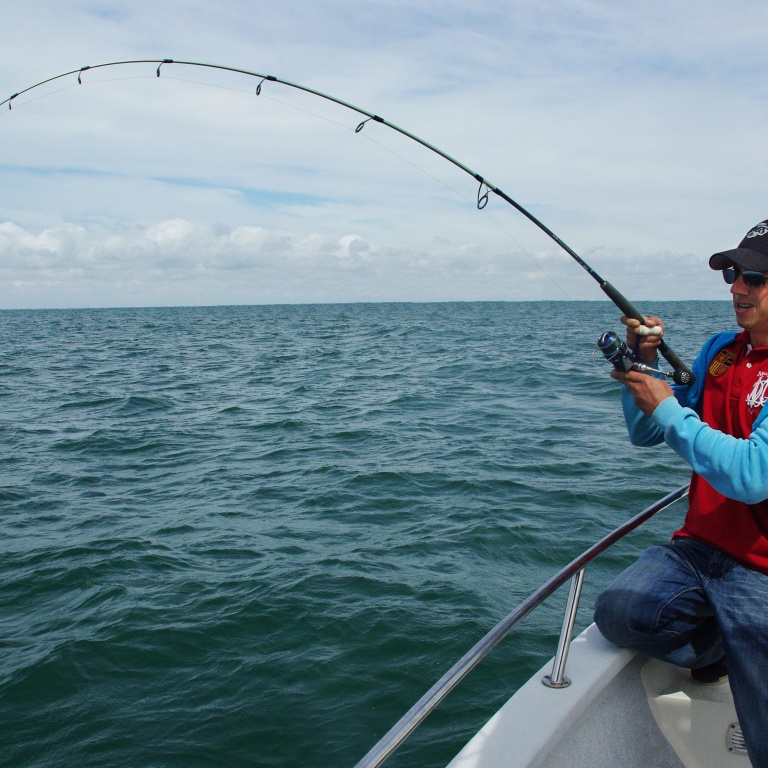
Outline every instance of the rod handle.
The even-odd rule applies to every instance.
[[[692,384],[695,378],[690,370],[673,350],[662,339],[658,350],[674,370],[673,381],[679,384]],[[644,325],[644,318],[634,306],[613,286],[608,281],[604,281],[599,285],[603,291],[622,312],[627,317],[637,320]]]

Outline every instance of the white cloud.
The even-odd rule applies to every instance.
[[[410,291],[424,291],[433,298],[461,298],[454,284],[459,277],[473,273],[492,277],[493,259],[466,260],[464,248],[457,253],[399,251],[367,241],[353,233],[336,239],[318,234],[301,237],[257,227],[213,228],[174,218],[148,227],[124,227],[119,234],[64,225],[34,233],[8,222],[0,225],[0,300],[6,306],[44,306],[56,294],[55,306],[70,306],[69,295],[77,305],[86,291],[101,285],[101,291],[88,305],[175,303],[198,303],[207,296],[206,303],[259,303],[301,301],[310,284],[318,301],[398,299],[398,292],[405,292],[404,298],[419,298]],[[434,279],[435,266],[448,270],[444,279]]]
[[[309,289],[314,302],[449,300],[599,299],[603,296],[591,278],[579,275],[579,268],[563,252],[548,250],[527,254],[512,250],[487,251],[472,242],[457,247],[441,239],[422,249],[395,248],[350,234],[335,238],[315,233],[301,237],[288,232],[248,226],[229,229],[174,219],[146,226],[125,225],[118,231],[64,224],[34,233],[10,222],[0,223],[0,304],[7,308],[40,307],[284,303],[304,303]],[[677,299],[681,288],[680,273],[704,297],[720,298],[724,290],[718,274],[700,269],[699,258],[691,254],[682,257],[663,252],[648,255],[631,248],[620,254],[591,251],[587,257],[595,264],[619,255],[624,266],[625,286],[617,286],[631,299]]]

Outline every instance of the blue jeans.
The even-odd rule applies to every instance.
[[[595,622],[604,636],[617,645],[631,647],[661,660],[692,669],[708,665],[725,655],[734,702],[754,768],[768,768],[768,576],[744,567],[722,552],[690,539],[678,538],[666,545],[651,547],[598,597],[595,610]]]

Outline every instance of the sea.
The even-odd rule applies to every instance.
[[[629,446],[611,368],[594,345],[602,332],[622,328],[610,302],[466,302],[2,311],[0,319],[0,765],[12,768],[108,767],[133,768],[352,767],[448,668],[542,583],[601,537],[689,479],[686,465],[666,446],[642,449]],[[462,682],[388,762],[387,766],[443,767],[500,705],[554,654],[566,599],[566,585],[527,618]],[[686,513],[682,501],[630,535],[589,565],[576,630],[589,625],[598,592],[649,544],[667,539]],[[735,326],[729,302],[644,302],[640,310],[664,317],[669,345],[689,364],[710,333]]]

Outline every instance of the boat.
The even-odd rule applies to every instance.
[[[731,768],[751,767],[727,678],[719,684],[707,685],[693,681],[689,671],[608,642],[594,623],[572,640],[573,629],[587,563],[647,520],[688,494],[687,484],[659,500],[606,536],[538,588],[472,648],[391,728],[354,768],[374,768],[383,764],[446,696],[513,628],[570,578],[571,584],[556,655],[526,682],[465,745],[446,768]]]
[[[569,662],[570,686],[559,691],[541,684],[547,673],[546,666],[531,678],[494,716],[449,764],[449,768],[488,768],[541,766],[546,768],[575,767],[711,768],[725,766],[750,766],[728,684],[708,686],[693,682],[688,671],[609,644],[593,624],[573,641]]]

